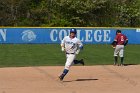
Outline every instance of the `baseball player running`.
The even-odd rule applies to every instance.
[[[62,81],[66,75],[69,71],[70,67],[74,64],[80,64],[84,65],[84,63],[83,59],[79,60],[75,60],[76,57],[77,56],[75,55],[79,53],[82,48],[83,50],[83,45],[79,39],[77,37],[76,39],[76,34],[77,32],[75,28],[71,28],[73,29],[70,29],[70,35],[65,37],[64,38],[61,42],[61,47],[62,51],[65,51],[66,55],[66,60],[65,67],[62,74],[59,76],[60,81]]]
[[[117,30],[116,32],[116,36],[113,42],[112,43],[113,48],[115,48],[114,52],[114,56],[115,62],[114,60],[114,65],[118,65],[119,66],[120,65],[121,66],[125,65],[123,64],[124,56],[124,46],[126,46],[128,42],[128,38],[123,34],[122,35],[121,30]],[[119,65],[118,62],[118,53],[121,59],[121,63]],[[114,46],[115,45],[117,46]]]

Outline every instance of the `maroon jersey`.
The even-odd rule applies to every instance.
[[[117,45],[124,45],[125,41],[129,39],[124,35],[122,34],[117,34],[114,41],[118,42],[117,43]]]

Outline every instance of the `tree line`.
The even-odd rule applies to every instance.
[[[88,27],[140,27],[140,0],[0,0],[0,26],[34,26],[61,27]]]

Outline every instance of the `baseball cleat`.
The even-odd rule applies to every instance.
[[[84,67],[85,64],[83,58],[82,60],[81,58],[80,62]]]
[[[118,62],[114,62],[113,66],[114,65],[115,66],[119,66]]]
[[[115,66],[116,66],[116,63],[112,64]]]
[[[63,81],[64,77],[65,76],[60,75],[62,76],[59,76],[60,81]]]
[[[119,63],[118,62],[114,62],[113,66],[114,65],[115,66],[119,66]]]
[[[120,64],[120,66],[124,66],[124,64]]]

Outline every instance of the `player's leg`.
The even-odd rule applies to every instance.
[[[115,67],[118,63],[118,56],[114,56],[114,65]]]
[[[121,64],[119,65],[124,66],[124,57],[121,57]]]
[[[117,45],[114,51],[114,65],[118,65],[118,54],[120,50],[119,46]]]
[[[76,60],[76,59],[72,62],[75,64],[82,64],[84,67],[85,63],[84,65],[84,60],[83,59],[79,60]]]
[[[64,69],[63,72],[59,77],[60,80],[62,81],[66,75],[69,71],[68,69]]]
[[[69,71],[71,64],[72,66],[73,61],[75,58],[75,54],[68,54],[66,55],[67,57],[67,61],[66,59],[65,67],[62,74],[61,74],[59,78],[61,79],[59,80],[63,80],[65,76],[66,76]]]
[[[73,61],[73,64],[71,65],[76,64],[82,64],[84,67],[85,64],[83,59],[79,60],[76,60],[76,54],[75,57]]]
[[[124,63],[124,46],[122,45],[120,50],[119,55],[121,59],[121,61],[120,65],[123,66],[124,65],[123,61]]]

